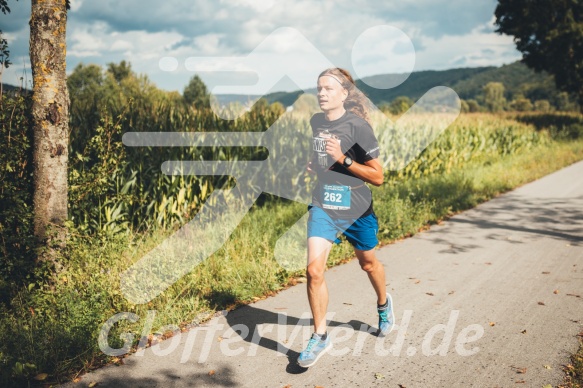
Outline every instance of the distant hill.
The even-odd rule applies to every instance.
[[[479,99],[483,86],[490,82],[503,82],[506,92],[506,99],[511,100],[516,94],[522,94],[533,101],[543,99],[554,100],[558,92],[555,86],[553,77],[546,73],[537,73],[530,69],[519,61],[510,64],[495,68],[491,68],[472,77],[455,83],[452,87],[462,99]]]
[[[2,87],[3,94],[7,96],[12,96],[20,93],[23,91],[20,87],[11,85],[9,84],[3,84]]]
[[[369,83],[374,84],[385,78],[389,78],[395,76],[390,74],[367,77],[356,81],[357,86],[377,105],[386,102],[390,102],[398,96],[406,96],[414,100],[419,98],[430,89],[437,86],[447,86],[452,88],[457,91],[454,87],[458,83],[472,79],[487,71],[495,69],[494,67],[480,67],[478,68],[464,68],[435,71],[431,70],[414,72],[401,84],[395,88],[387,89],[377,89],[369,86],[364,81],[372,81]]]
[[[555,88],[553,78],[545,73],[536,73],[518,61],[511,64],[495,67],[460,68],[438,71],[433,70],[413,72],[405,82],[393,89],[377,89],[369,86],[363,82],[371,80],[373,84],[383,79],[398,76],[394,74],[379,75],[368,77],[356,81],[357,86],[377,105],[390,102],[398,96],[406,96],[416,101],[428,90],[436,86],[446,86],[454,89],[463,100],[474,99],[480,102],[483,100],[483,87],[490,82],[500,82],[504,84],[506,97],[509,101],[519,94],[522,94],[533,101],[543,99],[547,99],[552,102],[557,98],[558,92]],[[271,103],[277,101],[281,102],[285,106],[292,105],[301,91],[287,93],[283,92],[269,94],[264,97]],[[308,93],[316,94],[316,88],[308,90]]]
[[[405,96],[417,101],[426,91],[436,86],[448,86],[457,92],[462,100],[476,99],[481,104],[483,100],[483,87],[490,82],[502,82],[505,87],[505,97],[509,101],[521,94],[532,101],[547,99],[554,105],[558,99],[558,92],[554,85],[553,77],[545,73],[536,73],[518,61],[511,64],[494,67],[459,68],[438,71],[430,70],[414,72],[399,86],[389,89],[377,89],[369,86],[364,81],[368,81],[373,84],[383,80],[400,76],[396,74],[377,75],[356,80],[357,85],[377,106],[383,103],[389,103],[397,97]],[[299,90],[291,92],[274,92],[263,97],[270,103],[279,102],[287,107],[293,104],[303,91]],[[226,104],[237,101],[246,104],[261,97],[257,95],[225,95],[217,95],[220,104]],[[4,84],[4,94],[16,93],[21,88]],[[307,90],[307,93],[316,94],[316,88]]]

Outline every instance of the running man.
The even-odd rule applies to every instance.
[[[366,272],[377,295],[377,304],[379,335],[386,335],[393,329],[394,317],[391,297],[386,290],[384,266],[376,259],[374,249],[377,244],[378,221],[372,206],[372,193],[364,182],[379,186],[383,183],[383,170],[379,160],[379,146],[369,121],[366,96],[357,89],[349,72],[339,68],[332,68],[324,71],[319,75],[317,83],[317,96],[322,113],[315,114],[310,121],[313,133],[313,155],[307,169],[317,175],[317,184],[312,194],[312,202],[309,206],[307,284],[308,298],[314,321],[314,332],[306,347],[301,353],[297,361],[299,365],[306,368],[312,366],[332,345],[328,336],[325,319],[328,302],[328,291],[324,276],[327,260],[333,243],[340,243],[338,235],[343,234],[353,246],[361,268]]]

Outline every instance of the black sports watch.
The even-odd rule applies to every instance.
[[[352,158],[351,158],[347,156],[346,156],[343,162],[343,166],[346,168],[350,167],[353,163],[353,162]]]

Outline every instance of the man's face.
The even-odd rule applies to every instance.
[[[317,95],[320,107],[324,112],[337,110],[343,108],[343,102],[346,98],[348,93],[347,92],[337,79],[332,76],[323,75],[318,80],[317,87],[318,91]]]

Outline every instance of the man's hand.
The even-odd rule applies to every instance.
[[[335,162],[339,161],[343,162],[344,155],[341,150],[340,144],[338,140],[334,138],[329,138],[326,142],[326,153],[332,157]]]

